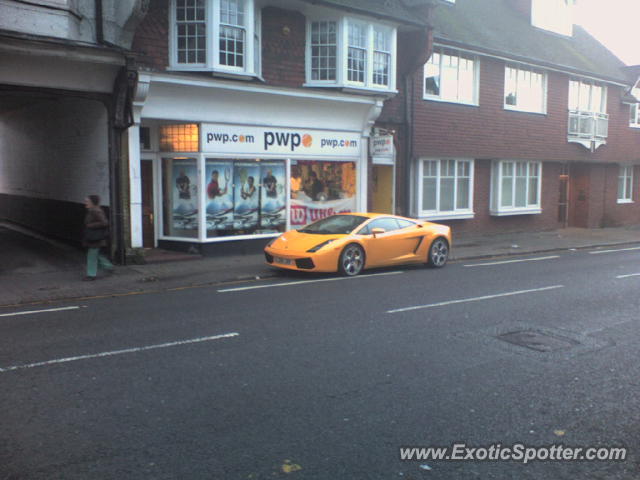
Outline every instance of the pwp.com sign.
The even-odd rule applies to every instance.
[[[400,447],[400,460],[407,461],[442,460],[449,461],[506,461],[517,462],[525,464],[536,461],[624,461],[627,457],[627,447],[590,446],[586,447],[566,446],[562,444],[555,444],[544,446],[529,446],[519,443],[511,445],[493,444],[486,446],[470,446],[464,443],[455,443],[449,446],[415,447]]]
[[[300,155],[318,157],[334,156],[351,157],[359,157],[361,150],[361,139],[360,134],[352,132],[340,132],[304,129],[287,129],[267,127],[235,126],[216,124],[202,124],[200,136],[201,140],[201,150],[206,153],[227,153],[260,155],[265,154]]]

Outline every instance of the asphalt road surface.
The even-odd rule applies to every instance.
[[[406,267],[373,271],[355,278],[285,274],[276,279],[145,294],[0,309],[0,479],[362,479],[637,479],[640,469],[640,316],[640,252],[640,248],[565,252],[540,256],[452,263],[442,270]],[[557,454],[559,446],[583,449],[626,447],[626,460],[526,461],[516,455],[526,449],[542,458]],[[458,443],[456,460],[427,458],[401,461],[401,447],[451,447]],[[503,461],[471,459],[503,454]],[[541,447],[556,447],[555,454]]]

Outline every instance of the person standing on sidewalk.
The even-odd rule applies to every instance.
[[[89,195],[85,200],[86,213],[84,223],[84,229],[83,244],[87,249],[87,268],[86,275],[83,280],[88,281],[95,280],[98,272],[98,268],[102,268],[111,274],[114,268],[113,264],[104,255],[100,253],[100,249],[106,246],[106,240],[108,237],[108,231],[109,223],[103,210],[100,206],[100,197],[97,195]]]

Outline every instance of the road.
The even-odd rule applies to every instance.
[[[278,279],[6,309],[0,309],[0,479],[481,479],[637,479],[640,463],[639,326],[640,246],[625,249],[563,252],[538,256],[453,263],[441,270],[407,267],[374,271],[357,278],[284,274]],[[447,446],[458,443],[475,448],[523,446],[627,447],[626,461],[529,462],[400,460],[400,447]],[[513,344],[526,339],[530,347]]]

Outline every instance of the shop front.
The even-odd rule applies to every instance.
[[[130,141],[130,146],[139,148],[139,168],[132,148],[130,155],[132,177],[131,214],[132,247],[160,247],[184,250],[196,248],[205,252],[222,252],[239,249],[231,243],[258,244],[291,228],[299,228],[313,221],[335,213],[366,210],[366,201],[368,129],[372,111],[377,111],[378,101],[356,99],[358,104],[363,107],[358,117],[351,119],[351,125],[345,125],[344,118],[332,121],[333,125],[351,128],[310,128],[312,115],[297,118],[299,125],[282,110],[279,120],[287,126],[230,123],[209,121],[191,121],[144,118],[144,110],[137,128],[139,146]],[[324,103],[316,117],[322,127]],[[258,111],[265,108],[265,101],[253,106]],[[255,115],[252,120],[259,121],[261,116]],[[271,111],[266,117],[275,117]]]

